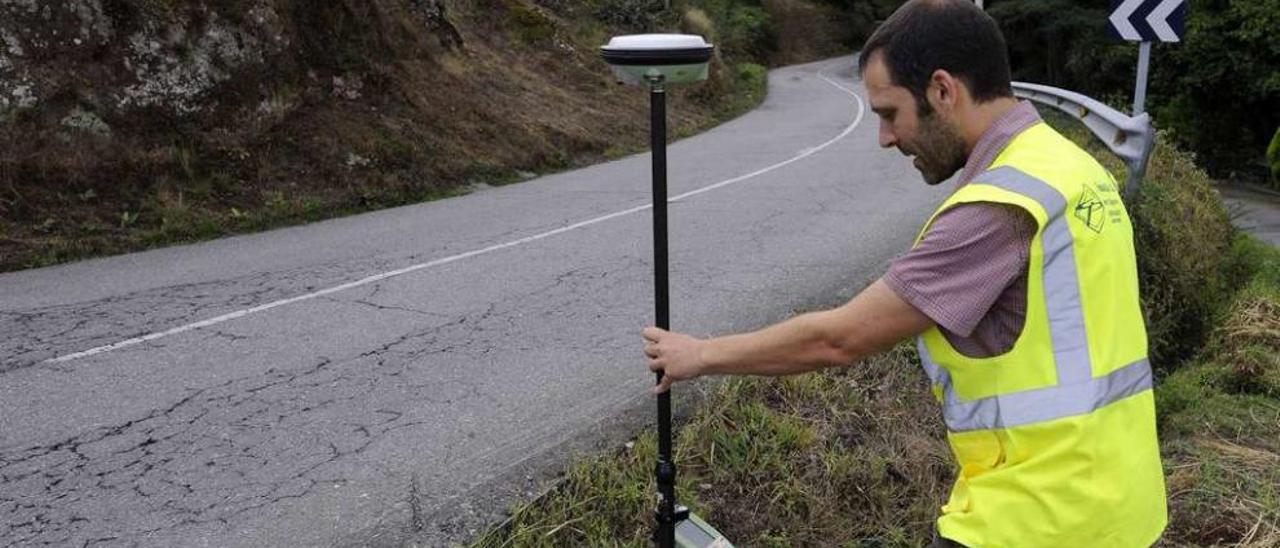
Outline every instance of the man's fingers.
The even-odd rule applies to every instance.
[[[642,334],[646,341],[653,342],[657,342],[668,331],[655,327],[647,327],[643,329]]]
[[[641,332],[645,340],[644,353],[649,359],[648,368],[654,372],[662,372],[667,364],[661,356],[662,354],[659,349],[660,340],[668,335],[669,331],[655,327],[647,327]],[[673,376],[663,375],[661,380],[653,389],[653,393],[660,394],[668,391],[676,380]]]
[[[661,380],[660,383],[655,386],[652,393],[659,394],[666,392],[671,388],[673,381],[672,377],[664,375]]]

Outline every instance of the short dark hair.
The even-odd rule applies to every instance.
[[[863,74],[869,59],[877,52],[881,52],[893,84],[908,89],[913,95],[922,114],[931,112],[925,93],[932,75],[937,69],[945,70],[965,83],[975,101],[981,103],[1013,95],[1006,42],[995,21],[970,0],[911,0],[898,9],[876,29],[866,42],[859,56],[859,73]]]

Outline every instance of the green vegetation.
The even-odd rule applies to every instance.
[[[1280,122],[1280,42],[1274,38],[1280,25],[1280,0],[1205,0],[1191,3],[1185,42],[1154,46],[1147,104],[1159,126],[1173,131],[1169,137],[1196,154],[1199,163],[1217,177],[1238,176],[1261,180],[1267,175],[1263,156],[1269,139]],[[1110,0],[990,0],[986,3],[989,13],[999,21],[1009,44],[1016,79],[1065,87],[1123,106],[1131,102],[1138,49],[1135,43],[1120,42],[1108,37],[1106,18],[1111,6]]]
[[[1164,537],[1174,545],[1231,545],[1266,548],[1280,544],[1280,250],[1232,229],[1223,207],[1210,186],[1212,180],[1192,162],[1191,155],[1170,144],[1160,144],[1153,155],[1145,183],[1129,205],[1135,224],[1135,241],[1139,254],[1139,273],[1153,361],[1157,367],[1157,407],[1171,508],[1170,526]],[[1073,139],[1084,144],[1121,178],[1124,167],[1082,127],[1052,116],[1053,123]]]
[[[695,415],[682,427],[674,449],[679,467],[677,498],[741,546],[911,546],[930,533],[935,513],[949,487],[949,449],[938,435],[942,427],[912,349],[905,345],[891,353],[853,367],[781,379],[731,378],[716,386]],[[648,546],[656,486],[652,476],[657,441],[650,430],[620,453],[595,457],[575,465],[554,491],[535,502],[517,508],[505,525],[488,533],[475,543],[476,547]]]
[[[707,14],[716,23],[718,46],[724,56],[737,59],[754,59],[763,64],[776,49],[778,41],[776,23],[758,0],[690,0],[690,6]]]
[[[1280,250],[1233,232],[1205,174],[1174,146],[1161,144],[1155,152],[1145,184],[1129,206],[1135,220],[1143,296],[1159,378],[1156,394],[1171,513],[1164,543],[1171,546],[1230,545],[1259,548],[1280,545]],[[930,539],[933,521],[955,474],[938,413],[911,345],[904,345],[887,354],[850,367],[781,379],[731,378],[715,385],[680,431],[675,447],[679,466],[678,497],[741,546],[918,546]],[[515,509],[508,521],[478,539],[476,547],[577,546],[647,546],[656,487],[653,480],[654,434],[646,431],[623,452],[595,456],[574,466],[549,494]],[[1050,123],[1095,153],[1122,179],[1124,169],[1086,130],[1063,116],[1049,116]]]
[[[850,40],[847,45],[854,50],[860,49],[865,41],[875,29],[877,24],[885,19],[905,1],[903,0],[823,0],[828,4],[837,7],[842,15],[841,25],[849,29],[848,39]]]
[[[1193,3],[1186,42],[1165,47],[1153,71],[1152,104],[1158,123],[1172,131],[1176,140],[1198,154],[1210,172],[1227,175],[1234,171],[1266,175],[1263,154],[1272,130],[1280,125],[1280,43],[1275,36],[1280,27],[1280,0],[1212,0]]]
[[[1199,164],[1218,177],[1236,176],[1261,180],[1267,175],[1264,154],[1269,139],[1280,124],[1280,41],[1274,38],[1280,26],[1280,0],[1198,0],[1190,4],[1185,42],[1154,46],[1147,104],[1159,127],[1174,130],[1170,137],[1197,155]],[[985,8],[999,23],[1007,41],[1015,79],[1068,88],[1127,109],[1132,100],[1138,49],[1136,43],[1118,41],[1107,34],[1107,22],[1112,0],[986,0]],[[838,8],[852,48],[858,48],[879,21],[889,16],[904,0],[824,0]]]
[[[1147,180],[1130,206],[1135,225],[1135,244],[1139,250],[1140,282],[1143,288],[1152,360],[1161,368],[1167,368],[1186,359],[1198,350],[1215,324],[1213,315],[1229,298],[1235,286],[1223,264],[1224,257],[1229,256],[1234,230],[1224,207],[1213,188],[1211,179],[1193,163],[1190,156],[1172,146],[1160,146],[1152,156],[1148,169]],[[1117,159],[1111,166],[1113,173],[1124,173]],[[1101,143],[1094,145],[1095,156],[1103,156]]]
[[[1271,183],[1274,188],[1280,189],[1280,128],[1277,128],[1276,132],[1268,148],[1267,156],[1271,177]]]
[[[732,73],[733,83],[731,96],[718,106],[718,113],[720,118],[731,118],[746,112],[758,105],[763,100],[767,87],[767,69],[762,65],[750,62],[744,62],[734,65]]]
[[[1229,254],[1242,287],[1216,316],[1219,323],[1205,351],[1162,381],[1157,397],[1173,516],[1168,536],[1194,545],[1227,544],[1259,547],[1280,545],[1280,254],[1275,247],[1241,236]]]
[[[536,6],[528,5],[513,1],[507,4],[508,16],[516,30],[516,36],[523,44],[538,44],[545,43],[553,38],[556,33],[556,26],[549,16]]]

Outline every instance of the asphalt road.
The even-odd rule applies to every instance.
[[[1217,187],[1220,195],[1234,224],[1241,230],[1275,246],[1280,246],[1280,192],[1254,186],[1224,184]]]
[[[466,536],[594,439],[612,443],[634,432],[634,416],[647,418],[652,401],[638,331],[652,319],[649,156],[639,156],[451,199],[264,233],[0,276],[0,546],[278,546],[435,545]],[[772,71],[768,101],[746,116],[670,146],[672,322],[679,330],[707,334],[755,328],[808,307],[839,302],[880,274],[947,190],[924,186],[904,156],[877,149],[875,116],[864,106],[851,57]]]

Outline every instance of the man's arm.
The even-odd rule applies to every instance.
[[[800,373],[837,365],[848,365],[858,360],[891,347],[902,340],[919,334],[935,324],[932,320],[897,295],[883,281],[878,280],[846,304],[835,309],[801,315],[758,331],[704,340],[651,327],[644,330],[645,352],[650,358],[650,370],[664,371],[664,379],[655,392],[667,391],[673,382],[687,380],[708,374],[758,375],[776,376]]]

